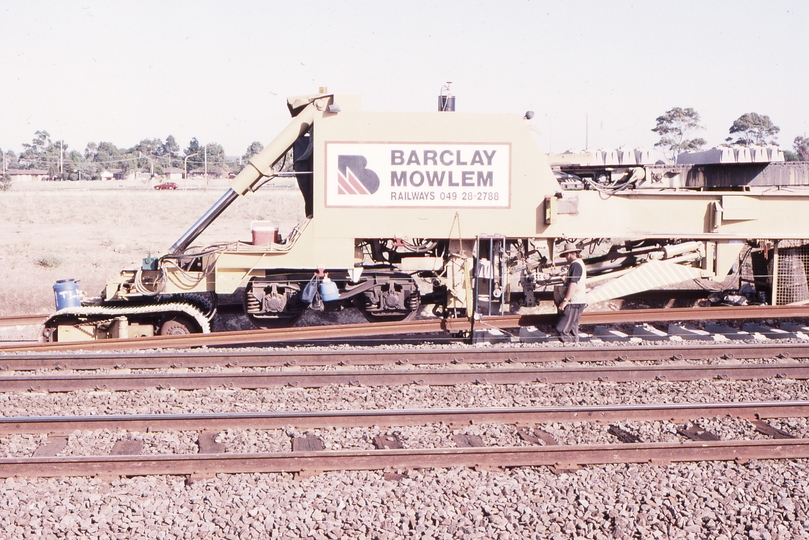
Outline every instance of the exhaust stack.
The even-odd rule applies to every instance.
[[[438,110],[441,112],[455,112],[455,96],[450,93],[450,88],[451,82],[447,82],[446,84],[442,86],[440,93],[438,97]]]

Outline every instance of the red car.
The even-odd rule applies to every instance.
[[[176,190],[178,187],[176,183],[172,182],[165,182],[154,186],[154,189],[161,190]]]

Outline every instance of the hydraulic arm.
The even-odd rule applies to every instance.
[[[314,121],[315,111],[314,98],[297,114],[286,128],[269,144],[258,154],[251,158],[248,165],[238,174],[227,191],[216,201],[208,211],[171,246],[170,253],[175,254],[183,253],[188,246],[234,201],[240,196],[244,195],[263,177],[270,175],[272,166],[282,158],[297,139],[309,130]]]

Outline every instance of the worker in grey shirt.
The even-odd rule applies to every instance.
[[[578,330],[580,318],[586,304],[586,269],[584,263],[580,257],[580,250],[573,242],[567,242],[559,255],[564,255],[569,265],[569,269],[564,281],[564,296],[558,306],[559,314],[556,330],[562,342],[579,342],[579,334]]]

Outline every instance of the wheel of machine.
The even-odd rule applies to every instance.
[[[374,323],[381,322],[398,322],[413,319],[420,308],[420,295],[416,284],[411,276],[403,274],[389,274],[376,276],[375,286],[364,293],[356,297],[355,304],[367,321]]]
[[[49,343],[57,341],[57,337],[58,327],[53,327],[47,326],[42,330],[41,337],[42,342]]]
[[[410,320],[417,314],[419,306],[418,296],[415,296],[412,301],[406,302],[406,309],[371,310],[363,297],[357,298],[356,305],[367,321],[372,323],[385,322],[398,322]]]
[[[185,335],[199,332],[195,323],[188,317],[181,315],[175,315],[163,322],[160,327],[159,335]]]
[[[304,313],[308,304],[301,302],[300,297],[300,292],[311,276],[276,275],[265,279],[253,279],[245,290],[244,303],[244,311],[251,323],[260,328],[282,328],[294,326]],[[304,279],[308,280],[300,283]]]

